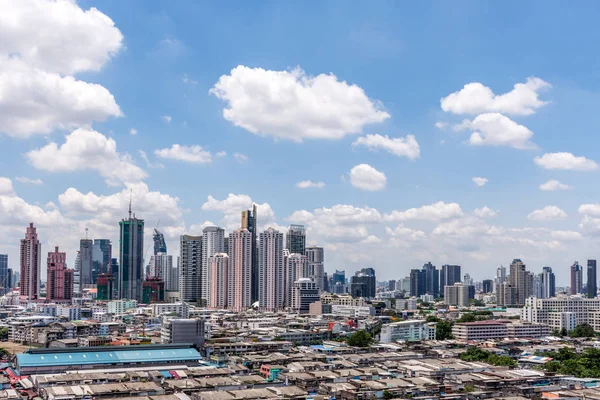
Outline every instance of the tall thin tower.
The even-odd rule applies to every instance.
[[[143,261],[144,220],[136,218],[131,209],[131,200],[130,198],[128,218],[119,222],[120,228],[120,254],[119,291],[119,298],[136,300],[142,302]]]
[[[251,285],[251,300],[254,302],[258,300],[258,289],[259,283],[258,279],[259,272],[257,238],[257,208],[255,203],[251,210],[242,211],[241,216],[241,228],[246,229],[252,234],[252,244],[253,248],[252,253],[252,265],[251,274],[252,278]]]
[[[27,227],[25,238],[20,240],[20,295],[29,300],[36,300],[39,296],[40,279],[41,265],[41,245],[38,239],[37,232],[33,222]]]

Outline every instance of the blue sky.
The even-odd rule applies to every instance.
[[[133,189],[134,209],[152,228],[159,220],[175,255],[180,233],[197,233],[210,222],[233,230],[239,223],[239,211],[256,201],[261,225],[283,229],[291,222],[307,224],[310,243],[325,245],[328,271],[374,266],[381,279],[401,278],[425,262],[461,264],[476,280],[492,276],[496,267],[519,257],[536,273],[546,264],[554,268],[560,284],[567,284],[568,268],[573,261],[599,257],[600,218],[598,179],[599,73],[596,47],[600,34],[595,19],[597,2],[495,2],[477,1],[400,3],[314,2],[79,1],[75,2],[26,1],[4,4],[0,19],[0,69],[0,184],[0,252],[9,252],[11,267],[17,267],[18,242],[30,220],[38,224],[44,251],[60,244],[72,264],[79,239],[88,227],[91,236],[118,239],[118,219],[125,217],[129,189]],[[321,187],[298,188],[297,183],[309,180]],[[476,177],[488,179],[481,187],[473,182]]]

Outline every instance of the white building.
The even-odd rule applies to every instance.
[[[301,314],[309,314],[310,304],[320,301],[319,288],[313,280],[309,278],[300,278],[293,284],[292,303],[292,310]]]
[[[307,257],[310,275],[306,276],[313,279],[319,289],[323,290],[325,283],[324,278],[325,274],[324,269],[324,251],[323,247],[314,246],[310,246],[305,248],[305,253]]]
[[[355,298],[348,294],[339,294],[321,293],[321,300],[323,304],[337,305],[358,306],[365,306],[366,302],[364,298]],[[416,305],[416,299],[415,302]]]
[[[383,325],[381,330],[380,341],[382,343],[392,343],[398,341],[411,341],[434,340],[436,336],[436,323],[428,323],[423,320],[407,320]]]
[[[292,298],[294,291],[294,283],[300,279],[305,278],[310,278],[308,257],[304,255],[296,253],[288,254],[287,248],[284,251],[285,275],[285,307],[293,307],[294,305]]]
[[[152,309],[152,317],[159,317],[168,314],[177,314],[181,318],[188,318],[188,310],[189,308],[187,304],[182,302],[176,303],[154,303],[151,305]]]
[[[478,341],[482,341],[494,339],[513,338],[536,338],[550,335],[550,328],[547,324],[513,323],[506,321],[501,321],[487,320],[485,321],[480,321],[464,323],[455,323],[452,329],[452,333],[455,339],[468,341],[473,340]]]
[[[270,228],[259,234],[259,276],[258,289],[259,307],[264,310],[281,310],[284,306],[284,270],[283,253],[284,245],[282,233],[272,228]]]
[[[373,307],[367,306],[361,306],[339,305],[331,305],[331,314],[337,316],[342,316],[350,318],[362,318],[370,316],[375,315],[375,311]]]
[[[165,253],[158,253],[155,255],[151,256],[150,263],[150,275],[154,277],[160,277],[163,281],[165,290],[170,291],[175,291],[179,290],[179,274],[177,266],[173,266],[173,256]]]
[[[417,308],[417,300],[416,296],[408,299],[396,299],[396,310],[399,311],[403,311],[416,310]]]
[[[560,329],[564,328],[568,331],[573,329],[578,325],[585,323],[591,324],[595,331],[600,331],[600,298],[586,298],[579,296],[561,296],[557,297],[543,299],[534,297],[529,297],[526,301],[521,313],[521,320],[536,323],[548,324],[553,329]]]
[[[222,253],[225,251],[224,244],[224,240],[225,234],[224,229],[214,226],[208,226],[203,229],[202,242],[202,263],[200,285],[200,299],[207,304],[210,298],[210,285],[211,279],[209,261],[211,257],[218,253]]]
[[[114,300],[107,303],[107,313],[115,315],[120,315],[124,314],[128,310],[137,308],[137,300]]]
[[[229,234],[229,273],[228,308],[237,311],[241,311],[245,310],[251,306],[251,292],[253,252],[255,247],[252,242],[252,233],[246,229],[238,229]]]
[[[444,300],[448,305],[452,306],[465,307],[469,306],[469,288],[467,285],[460,283],[455,283],[454,285],[446,286],[444,288]]]
[[[205,335],[205,321],[202,319],[176,319],[163,317],[163,321],[161,325],[161,343],[166,344],[188,343],[200,346],[204,345]]]

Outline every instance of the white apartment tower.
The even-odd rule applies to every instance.
[[[252,271],[253,251],[254,247],[252,241],[253,234],[247,229],[242,228],[234,231],[229,235],[229,271],[228,308],[237,311],[243,311],[251,306],[252,280]]]
[[[296,253],[291,254],[287,254],[287,250],[286,248],[285,263],[285,306],[289,308],[294,306],[292,299],[294,288],[294,283],[301,278],[312,278],[309,269],[308,257],[304,255]]]
[[[324,251],[323,247],[314,246],[306,247],[305,253],[308,259],[309,267],[311,273],[311,277],[316,283],[318,288],[322,290],[325,288],[324,256]]]
[[[284,288],[284,267],[283,252],[284,248],[283,233],[271,228],[259,234],[259,278],[258,287],[259,305],[262,310],[278,310],[283,308],[285,303]]]
[[[224,229],[214,226],[209,226],[203,229],[202,242],[202,263],[201,274],[200,297],[203,301],[207,302],[210,297],[210,284],[211,280],[209,268],[209,258],[218,253],[224,253],[224,240],[225,234]]]

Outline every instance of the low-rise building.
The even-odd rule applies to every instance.
[[[383,343],[390,343],[398,341],[409,341],[434,340],[436,336],[436,323],[428,323],[423,320],[407,320],[383,325],[381,329],[380,342]]]
[[[507,338],[536,338],[550,335],[550,327],[546,324],[534,324],[512,323],[509,321],[501,321],[488,320],[463,323],[455,323],[452,330],[453,335],[456,339],[469,341],[473,340],[478,341]]]

